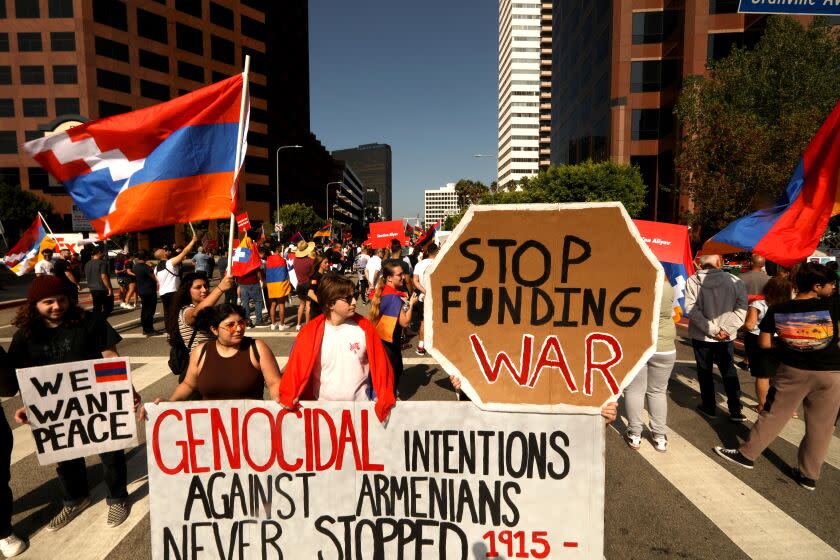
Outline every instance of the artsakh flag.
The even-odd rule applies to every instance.
[[[790,267],[812,255],[825,231],[830,217],[840,213],[840,101],[834,108],[806,149],[787,186],[774,207],[758,211],[733,222],[706,242],[700,252],[704,254],[722,254],[738,252],[753,252],[785,267]]]
[[[260,267],[262,263],[256,246],[248,236],[245,236],[240,242],[239,246],[235,250],[232,260],[231,271],[231,276],[240,277]]]
[[[295,243],[296,244],[300,242],[301,241],[305,241],[305,240],[301,233],[297,232],[290,240],[291,243]]]
[[[126,381],[128,378],[127,367],[125,361],[110,361],[112,362],[100,363],[95,363],[94,366],[95,377],[97,383],[119,381]]]
[[[434,241],[436,232],[440,230],[441,226],[440,219],[435,224],[428,229],[414,244],[415,247],[422,249]]]
[[[228,217],[235,208],[237,174],[243,161],[235,162],[242,95],[246,96],[241,155],[245,156],[248,119],[247,89],[240,74],[164,103],[135,111],[85,123],[60,133],[27,142],[22,149],[59,180],[102,238],[116,234],[199,220]]]
[[[7,253],[1,262],[19,277],[33,270],[37,262],[44,260],[41,251],[46,248],[56,249],[57,243],[47,234],[39,214],[32,224],[24,233],[21,238]]]

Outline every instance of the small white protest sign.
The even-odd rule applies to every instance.
[[[602,417],[584,414],[559,415],[483,412],[470,403],[399,402],[385,426],[377,422],[372,403],[332,402],[303,403],[303,409],[289,412],[273,401],[206,401],[146,405],[152,558],[251,558],[256,559],[421,558],[459,560],[478,557],[591,559],[603,557],[604,503],[604,425]]]
[[[123,357],[72,362],[16,370],[20,389],[35,442],[38,460],[41,465],[137,446],[136,418],[132,410],[133,398],[129,361]]]

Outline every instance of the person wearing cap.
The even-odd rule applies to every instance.
[[[310,284],[310,279],[314,270],[314,261],[311,255],[315,249],[315,243],[302,240],[296,246],[294,263],[293,266],[297,282],[296,292],[299,302],[297,317],[297,331],[300,331],[308,316],[308,295]]]
[[[41,251],[42,259],[37,262],[34,268],[35,276],[54,275],[54,265],[52,261],[53,254],[54,252],[52,248],[45,248]]]
[[[163,307],[163,313],[164,317],[169,317],[170,309],[180,287],[180,266],[194,246],[198,239],[194,236],[184,249],[174,256],[172,248],[168,248],[157,249],[154,253],[155,258],[159,261],[155,269],[155,275],[157,279],[159,287],[159,294]]]
[[[26,303],[20,307],[12,323],[17,328],[8,351],[8,367],[16,369],[103,358],[118,357],[117,345],[121,340],[120,335],[99,315],[87,312],[77,305],[71,304],[61,280],[54,276],[35,277],[29,288]],[[57,463],[57,473],[64,505],[47,526],[47,531],[55,531],[64,527],[90,505],[87,471],[84,457]],[[129,512],[127,486],[127,471],[124,450],[99,454],[103,470],[108,503],[107,526],[114,527],[125,521]],[[26,409],[21,407],[14,413],[15,420],[22,425],[28,423]],[[134,408],[139,407],[140,397],[134,390]]]

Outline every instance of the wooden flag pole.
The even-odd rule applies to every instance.
[[[38,211],[38,215],[45,227],[48,232],[50,238],[55,242],[57,247],[60,249],[59,244],[47,222],[44,217],[41,213],[42,212]]]
[[[248,81],[250,62],[250,55],[245,55],[242,92],[240,107],[240,112],[236,150],[234,180],[234,185],[232,185],[232,192],[233,192],[240,168],[242,141],[244,133],[245,108],[248,97]],[[236,221],[234,212],[231,212],[230,219],[230,225],[228,249],[227,276],[231,276],[231,269],[232,265],[234,232],[236,228]],[[237,203],[233,199],[232,203]]]

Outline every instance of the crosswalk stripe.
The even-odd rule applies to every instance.
[[[145,445],[127,460],[128,481],[133,481],[128,484],[129,501],[131,509],[128,519],[116,528],[109,528],[106,524],[108,506],[105,500],[106,491],[104,483],[97,484],[91,491],[90,496],[93,503],[68,525],[56,532],[49,532],[43,529],[30,537],[30,547],[18,558],[39,560],[59,557],[63,554],[71,553],[74,560],[99,560],[106,557],[134,528],[149,512],[147,466]]]
[[[14,443],[11,458],[11,465],[14,465],[29,455],[36,453],[36,447],[30,426],[22,425],[13,430]],[[167,366],[154,363],[149,363],[131,371],[133,386],[139,392],[170,373]]]
[[[778,437],[798,447],[805,434],[805,423],[801,420],[791,418],[780,433]],[[833,436],[829,445],[829,450],[824,462],[840,469],[840,440],[837,436]],[[699,393],[699,384],[697,380],[688,377],[675,371],[672,374],[672,378],[684,385]],[[749,408],[744,407],[741,412],[750,422],[755,423],[759,415]],[[745,404],[754,405],[758,403],[742,395],[741,399]],[[726,407],[724,401],[718,400],[717,404],[719,409],[729,412]],[[722,396],[719,392],[717,396]]]
[[[751,558],[765,560],[840,560],[840,553],[819,538],[749,486],[733,475],[707,454],[702,452],[669,427],[668,440],[669,450],[665,453],[658,452],[651,445],[642,445],[637,452],[722,531],[728,538]],[[619,431],[614,424],[612,429]]]

